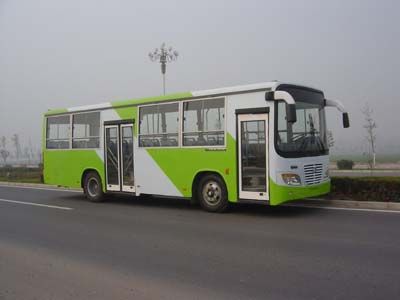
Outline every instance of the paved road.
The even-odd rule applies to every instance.
[[[0,187],[0,299],[198,299],[400,299],[400,241],[399,237],[400,213],[330,210],[293,207],[270,208],[252,205],[236,207],[228,214],[209,214],[180,200],[164,199],[132,199],[117,197],[111,202],[100,204],[86,202],[81,193],[9,187]],[[32,206],[23,202],[52,206]]]

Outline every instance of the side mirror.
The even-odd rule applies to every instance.
[[[348,128],[350,127],[349,116],[347,112],[343,113],[343,126],[344,128]]]
[[[287,122],[290,123],[295,123],[297,121],[296,106],[295,104],[289,104],[285,107],[287,107]]]

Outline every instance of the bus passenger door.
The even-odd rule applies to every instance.
[[[121,124],[105,125],[105,159],[106,181],[106,187],[107,191],[135,192],[134,173],[134,159],[133,123],[122,123]]]
[[[241,114],[237,115],[238,121],[238,160],[239,182],[239,198],[242,199],[265,200],[269,200],[268,185],[268,114],[264,113],[258,114]]]
[[[120,142],[121,148],[121,169],[122,187],[122,191],[127,192],[135,192],[134,173],[134,155],[133,148],[134,150],[133,135],[133,124],[120,124],[121,144]]]

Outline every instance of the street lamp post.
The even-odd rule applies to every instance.
[[[151,61],[155,62],[159,62],[161,65],[161,71],[163,78],[163,90],[164,96],[166,91],[165,84],[166,64],[170,62],[175,61],[178,57],[178,53],[177,51],[172,49],[172,47],[166,48],[165,43],[163,43],[160,48],[156,48],[154,51],[149,53],[149,57]]]

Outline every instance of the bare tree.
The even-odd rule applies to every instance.
[[[327,133],[327,139],[328,147],[331,148],[333,147],[335,143],[332,131],[330,130],[328,130]]]
[[[39,159],[39,164],[43,164],[43,157],[42,150],[40,149],[38,149],[37,153],[38,161]]]
[[[31,141],[31,139],[29,139],[29,150],[30,156],[32,160],[35,160],[35,155],[33,147]]]
[[[1,149],[0,152],[0,154],[4,162],[5,165],[7,160],[7,159],[10,153],[5,149]]]
[[[16,159],[19,160],[19,159],[21,155],[21,147],[18,134],[14,134],[11,139],[13,142],[14,143]]]
[[[368,147],[369,157],[368,162],[370,169],[374,168],[376,163],[376,130],[377,126],[375,121],[373,117],[373,110],[369,105],[367,102],[365,106],[362,110],[363,115],[364,114],[365,121],[365,125],[363,126],[366,130],[366,135],[365,137],[368,142]]]
[[[27,158],[29,164],[31,161],[30,152],[28,147],[24,147],[24,156],[26,160]]]
[[[1,144],[2,148],[4,148],[5,150],[6,146],[6,140],[7,140],[5,136],[2,136],[1,139]]]

